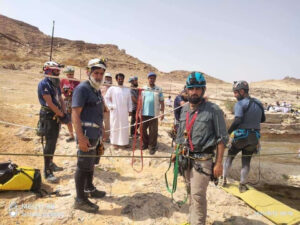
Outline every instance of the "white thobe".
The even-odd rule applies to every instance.
[[[110,111],[110,140],[111,144],[117,145],[121,145],[121,146],[129,144],[129,122],[128,120],[129,112],[132,112],[132,103],[130,89],[121,86],[117,87],[112,87],[107,90],[105,97],[105,102]]]

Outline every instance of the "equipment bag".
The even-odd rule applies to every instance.
[[[28,167],[18,167],[17,165],[10,162],[5,162],[7,163],[0,163],[0,191],[4,191],[9,190],[16,191],[29,190],[35,192],[40,192],[41,186],[41,177],[40,170]]]

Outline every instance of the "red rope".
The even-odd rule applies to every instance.
[[[142,148],[143,144],[142,137],[143,139],[143,131],[142,114],[143,104],[142,100],[142,96],[141,94],[143,90],[139,88],[138,91],[137,107],[136,112],[136,117],[135,132],[133,140],[132,151],[133,152],[132,157],[132,168],[138,173],[143,171],[143,152]],[[134,166],[135,159],[134,157],[137,139],[138,122],[139,123],[140,123],[140,143],[141,161],[141,169],[139,170],[135,169]]]

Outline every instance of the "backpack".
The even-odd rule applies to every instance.
[[[13,191],[19,191],[27,190],[32,191],[36,193],[39,193],[41,189],[41,176],[40,171],[41,170],[28,167],[20,167],[15,164],[11,162],[7,162],[3,163],[0,163],[0,191],[12,190]]]

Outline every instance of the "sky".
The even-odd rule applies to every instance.
[[[300,0],[168,0],[105,0],[89,0],[85,1],[79,0],[47,0],[0,0],[0,14],[28,23],[39,28],[43,33],[51,35],[52,29],[52,21],[55,20],[55,36],[75,40],[82,40],[86,42],[101,44],[113,44],[118,45],[120,49],[125,49],[127,53],[151,65],[164,72],[176,70],[201,71],[214,77],[230,82],[238,80],[256,81],[274,79],[281,79],[288,75],[300,79]]]

